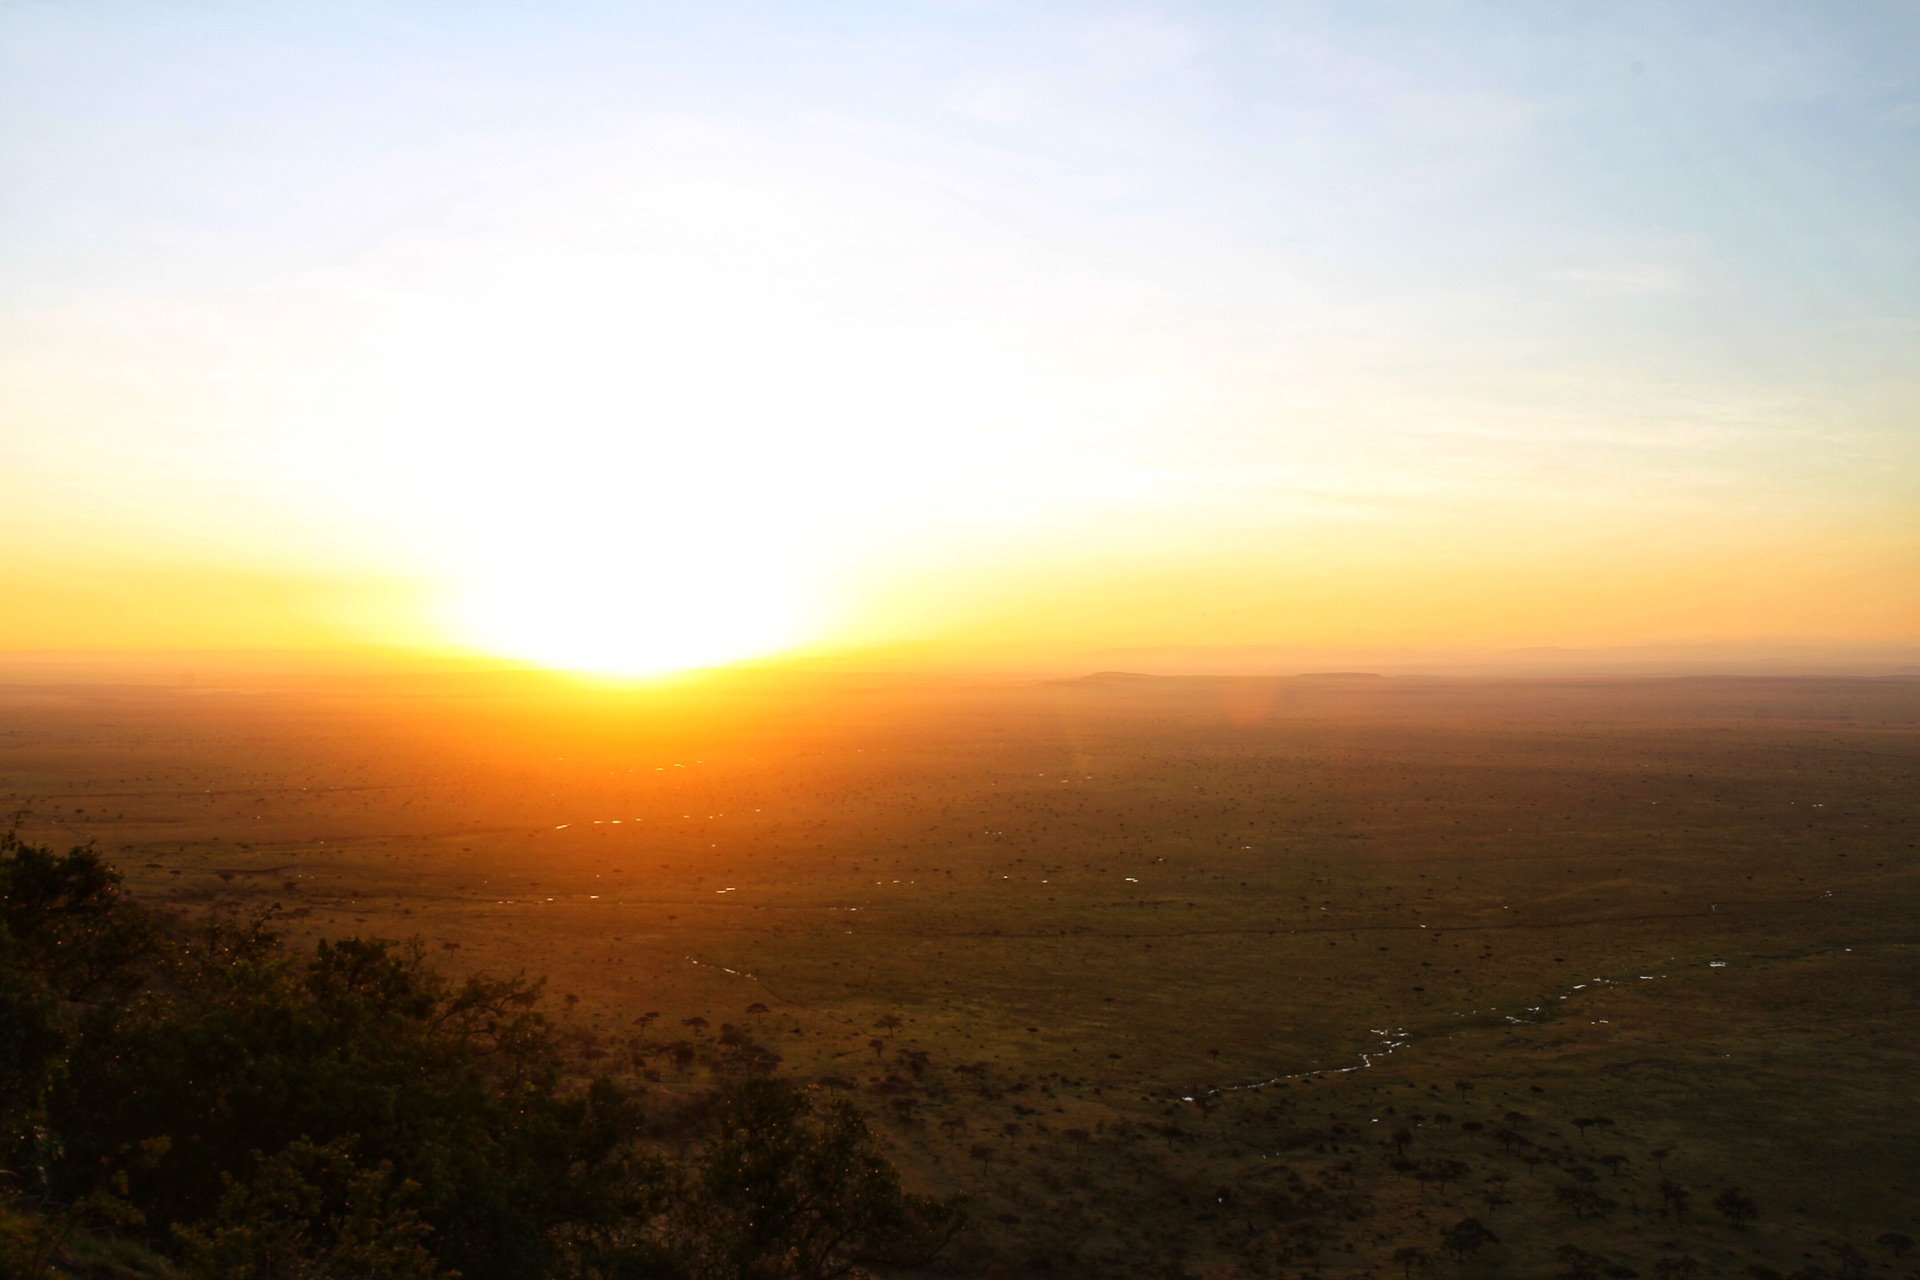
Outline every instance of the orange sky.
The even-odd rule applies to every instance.
[[[1898,12],[1757,18],[1741,35],[1622,10],[1600,19],[1438,4],[1372,25],[1336,14],[1251,17],[1227,6],[936,13],[558,6],[533,13],[480,6],[380,25],[321,5],[244,15],[14,10],[0,16],[8,200],[0,232],[0,650],[361,649],[484,656],[633,674],[765,657],[914,652],[947,661],[1217,645],[1442,650],[1690,644],[1920,646],[1920,381],[1911,358],[1920,257],[1911,124],[1881,105],[1917,88]]]

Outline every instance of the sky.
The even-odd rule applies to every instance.
[[[567,668],[639,673],[787,654],[915,652],[951,655],[1188,646],[1570,647],[1669,644],[1920,645],[1920,11],[1909,3],[856,4],[0,2],[0,650],[382,649],[490,655]]]

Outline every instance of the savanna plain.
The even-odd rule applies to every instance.
[[[544,976],[544,1005],[582,1065],[668,1098],[765,1071],[861,1106],[914,1189],[966,1196],[968,1225],[921,1274],[965,1276],[1916,1276],[1920,1193],[1920,680],[1756,679],[1469,681],[1338,675],[1201,681],[1124,674],[1019,683],[738,672],[626,690],[526,674],[126,685],[15,684],[0,690],[0,792],[23,840],[61,848],[91,842],[123,871],[135,898],[173,913],[278,911],[278,927],[299,944],[351,936],[417,939],[441,969]]]

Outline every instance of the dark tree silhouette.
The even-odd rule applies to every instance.
[[[448,980],[427,965],[425,945],[345,937],[297,953],[275,936],[272,916],[156,922],[120,897],[120,877],[89,849],[58,856],[0,836],[0,1168],[0,1275],[43,1276],[75,1226],[112,1225],[128,1247],[163,1250],[179,1275],[216,1280],[426,1280],[456,1272],[470,1280],[822,1280],[868,1263],[896,1268],[926,1258],[958,1225],[957,1205],[907,1196],[856,1112],[843,1102],[820,1109],[791,1085],[760,1078],[674,1101],[587,1073],[539,1009],[541,985],[518,978]],[[716,1068],[759,1070],[772,1055],[731,1026],[714,1046]],[[684,1042],[636,1049],[692,1065],[700,1051]]]
[[[1469,1217],[1461,1220],[1444,1233],[1443,1242],[1447,1249],[1463,1262],[1487,1245],[1499,1243],[1499,1237],[1477,1219]]]
[[[1591,1145],[1591,1139],[1590,1130],[1594,1128],[1611,1128],[1615,1122],[1605,1117],[1576,1117],[1571,1122],[1581,1133],[1583,1138]]]
[[[350,1139],[318,1147],[302,1138],[271,1158],[256,1156],[251,1177],[229,1184],[210,1220],[176,1230],[182,1254],[193,1271],[210,1277],[297,1276],[377,1276],[384,1280],[430,1280],[448,1276],[425,1245],[432,1232],[410,1203],[420,1190],[416,1183],[395,1180],[390,1163],[367,1168],[354,1163]]]
[[[1403,1269],[1403,1277],[1409,1278],[1416,1267],[1425,1270],[1430,1260],[1426,1251],[1414,1246],[1403,1246],[1393,1251],[1392,1260],[1401,1264]]]
[[[1555,1187],[1555,1197],[1572,1209],[1576,1217],[1603,1216],[1616,1206],[1616,1202],[1600,1194],[1590,1186],[1576,1184]]]
[[[1740,1187],[1728,1187],[1720,1192],[1713,1200],[1713,1207],[1736,1228],[1741,1228],[1758,1217],[1759,1210],[1756,1201]]]
[[[1876,1237],[1875,1243],[1889,1248],[1897,1259],[1904,1258],[1907,1252],[1914,1248],[1915,1242],[1912,1238],[1898,1231],[1887,1231]]]
[[[741,1083],[722,1100],[715,1129],[669,1234],[676,1254],[691,1260],[691,1275],[719,1280],[829,1280],[867,1262],[909,1265],[932,1256],[962,1222],[958,1200],[939,1201],[907,1194],[859,1115],[848,1102],[835,1102],[817,1111],[801,1092],[782,1082],[762,1079]]]

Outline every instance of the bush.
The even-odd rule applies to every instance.
[[[353,938],[322,942],[305,957],[282,946],[271,914],[182,925],[153,917],[123,899],[119,876],[89,849],[58,856],[7,837],[0,844],[0,1111],[16,1220],[51,1227],[90,1205],[114,1206],[118,1220],[207,1280],[257,1276],[568,1277],[786,1280],[843,1274],[867,1260],[913,1261],[940,1247],[959,1222],[957,1205],[908,1196],[857,1112],[842,1102],[822,1111],[792,1085],[753,1076],[669,1115],[631,1087],[602,1075],[583,1083],[539,1007],[540,985],[521,978],[448,981],[429,966],[419,945]],[[712,1135],[693,1163],[671,1162],[647,1143],[650,1129],[682,1130],[705,1119]],[[778,1060],[740,1033],[727,1047],[734,1071],[766,1069]]]

